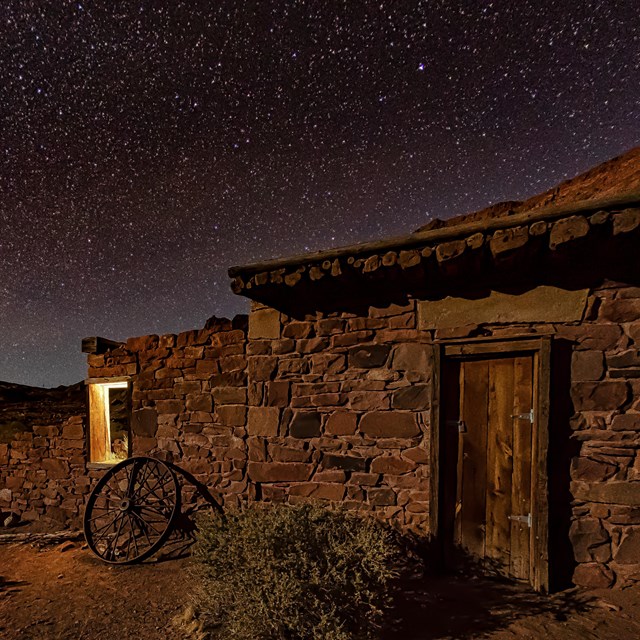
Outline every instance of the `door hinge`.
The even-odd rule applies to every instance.
[[[530,421],[532,424],[534,421],[534,411],[532,408],[529,412],[525,413],[517,414],[513,414],[511,417],[514,419],[521,419]]]
[[[514,515],[508,516],[508,519],[513,521],[520,522],[526,524],[530,529],[532,525],[532,517],[530,512],[529,514],[525,515]]]

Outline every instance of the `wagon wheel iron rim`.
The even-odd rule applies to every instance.
[[[160,549],[170,534],[180,507],[179,487],[175,473],[163,462],[152,458],[139,456],[130,458],[114,466],[98,481],[89,498],[84,515],[84,532],[87,543],[92,552],[105,562],[112,564],[129,564],[147,559]]]

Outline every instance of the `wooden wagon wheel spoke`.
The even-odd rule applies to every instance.
[[[160,548],[170,534],[172,525],[179,511],[180,505],[179,487],[174,472],[161,461],[146,457],[134,457],[115,465],[97,483],[88,500],[84,516],[84,530],[88,546],[100,559],[113,564],[127,564],[148,558]]]

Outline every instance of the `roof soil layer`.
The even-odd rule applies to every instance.
[[[541,194],[522,202],[515,201],[497,204],[477,212],[456,217],[446,221],[434,220],[414,233],[408,235],[317,252],[229,268],[229,275],[236,278],[233,288],[239,294],[256,273],[263,276],[246,288],[283,282],[284,271],[278,277],[264,276],[264,272],[272,272],[305,265],[324,263],[324,271],[332,271],[331,275],[339,275],[340,267],[335,261],[339,259],[402,249],[409,249],[469,236],[478,233],[553,220],[572,215],[584,215],[601,210],[621,209],[640,205],[640,146],[604,163]]]

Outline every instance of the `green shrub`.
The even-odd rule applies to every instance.
[[[201,519],[193,557],[193,570],[198,581],[197,606],[215,625],[214,637],[238,640],[346,640],[375,637],[384,612],[390,604],[390,580],[397,576],[393,566],[398,549],[389,530],[372,518],[361,518],[342,509],[331,510],[307,504],[302,506],[274,506],[254,505],[243,510],[222,515],[211,515]]]

